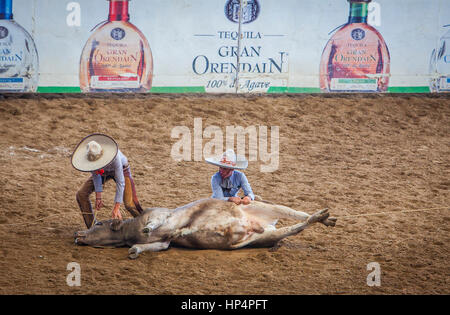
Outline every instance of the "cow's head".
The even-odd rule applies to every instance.
[[[100,225],[95,225],[87,230],[75,232],[74,236],[76,245],[104,246],[119,247],[125,245],[125,239],[123,231],[124,222],[117,220],[108,220],[106,221],[102,221]]]

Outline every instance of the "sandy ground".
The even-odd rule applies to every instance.
[[[21,97],[6,95],[0,97],[0,167],[3,188],[0,194],[1,294],[356,294],[450,294],[450,192],[450,98],[446,96],[391,95],[269,96],[122,95],[85,97],[80,95],[25,95]],[[175,207],[210,195],[210,178],[217,168],[203,162],[175,162],[170,155],[172,146],[177,140],[171,138],[171,129],[178,125],[188,126],[193,133],[194,118],[203,118],[203,126],[216,125],[224,131],[227,125],[280,126],[280,164],[277,172],[260,173],[261,162],[252,162],[245,172],[255,192],[268,200],[310,213],[329,206],[331,214],[340,218],[335,229],[317,225],[283,241],[278,251],[247,248],[235,251],[171,249],[163,252],[145,253],[137,260],[128,260],[126,248],[104,249],[76,246],[73,241],[73,232],[85,228],[75,200],[76,191],[88,176],[72,168],[69,155],[79,140],[90,133],[101,132],[113,136],[130,160],[141,203],[147,207],[158,206]],[[72,261],[81,265],[81,287],[70,287],[66,284],[67,266]],[[366,284],[367,266],[372,261],[381,265],[381,287],[370,287]],[[115,188],[112,181],[105,186],[105,207],[98,213],[99,219],[108,219],[111,213]],[[386,215],[350,217],[346,216],[415,209],[431,209],[423,212],[402,212]],[[282,220],[281,225],[294,223]]]

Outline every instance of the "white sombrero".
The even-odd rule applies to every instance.
[[[225,151],[222,155],[217,157],[205,158],[206,162],[207,162],[214,165],[225,168],[238,169],[246,169],[248,165],[248,161],[244,158],[246,157],[236,155],[234,151],[232,149],[228,149],[230,150]]]
[[[83,172],[90,172],[98,170],[110,164],[115,158],[118,152],[118,144],[109,136],[102,134],[91,134],[83,139],[77,146],[74,151],[71,158],[71,162],[74,168]]]

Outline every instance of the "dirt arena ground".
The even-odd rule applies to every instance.
[[[0,167],[2,182],[0,217],[0,294],[354,294],[450,294],[450,98],[446,96],[395,95],[297,95],[266,96],[122,95],[85,97],[81,95],[5,95],[0,97]],[[112,135],[130,160],[141,203],[147,207],[160,206],[175,207],[210,195],[210,178],[217,168],[203,162],[176,162],[170,156],[172,146],[177,140],[171,138],[171,129],[178,125],[185,125],[193,131],[194,118],[203,118],[203,128],[213,124],[224,129],[229,125],[252,126],[280,126],[280,167],[273,173],[260,173],[261,162],[252,162],[245,172],[255,192],[268,200],[310,213],[329,206],[331,214],[340,218],[335,229],[317,225],[283,241],[279,250],[247,248],[235,251],[171,249],[163,252],[145,253],[137,260],[127,259],[127,248],[99,249],[74,245],[73,232],[85,228],[75,200],[75,193],[88,176],[72,168],[69,155],[80,139],[94,131]],[[66,284],[67,266],[72,261],[81,265],[81,287],[70,287]],[[381,265],[381,287],[370,287],[366,284],[367,266],[372,261]],[[99,219],[108,219],[111,213],[115,187],[112,181],[105,186],[105,207],[98,213]],[[345,217],[349,216],[392,211],[399,213],[369,216]],[[422,212],[400,212],[400,210],[429,209]],[[130,217],[123,208],[123,216]],[[280,225],[293,223],[285,220]]]

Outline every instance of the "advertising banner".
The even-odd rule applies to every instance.
[[[450,0],[233,0],[83,0],[75,1],[53,0],[0,0],[0,92],[170,92],[231,93],[391,92],[450,92]]]

